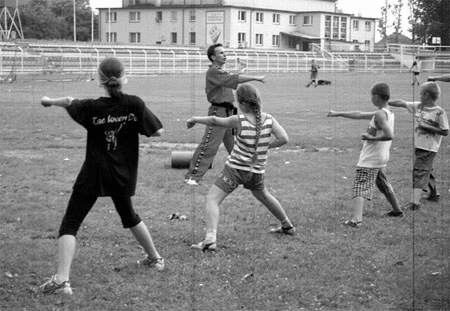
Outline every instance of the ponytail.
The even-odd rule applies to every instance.
[[[126,80],[124,72],[124,68],[121,62],[117,58],[111,57],[103,60],[99,66],[98,71],[100,84],[105,88],[110,97],[117,99],[121,97],[122,93],[121,89]]]
[[[261,118],[261,111],[260,104],[258,103],[256,104],[252,104],[251,106],[255,115],[256,122],[255,131],[256,129],[255,142],[255,146],[254,144],[255,151],[252,157],[252,159],[253,163],[257,161],[258,156],[257,151],[259,141],[261,134],[262,127]]]

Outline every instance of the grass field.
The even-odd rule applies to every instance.
[[[75,178],[84,158],[86,133],[61,109],[40,107],[40,96],[98,97],[103,91],[93,82],[21,82],[1,85],[0,192],[0,310],[295,310],[450,310],[450,209],[450,157],[449,138],[444,138],[435,166],[442,199],[439,203],[425,203],[423,208],[399,220],[382,217],[390,208],[379,192],[365,210],[363,227],[356,229],[347,228],[340,223],[351,214],[348,207],[354,168],[359,154],[360,136],[368,122],[325,118],[328,110],[372,110],[369,93],[372,83],[384,81],[390,84],[393,98],[412,99],[413,94],[407,73],[331,73],[326,78],[334,83],[328,87],[306,88],[307,74],[272,74],[267,75],[267,84],[260,85],[265,111],[271,112],[286,129],[290,137],[289,145],[271,152],[266,177],[267,188],[279,199],[299,230],[294,237],[273,236],[266,232],[277,221],[241,187],[225,200],[222,206],[218,238],[220,250],[215,254],[205,254],[193,251],[188,247],[203,238],[203,212],[206,193],[222,166],[227,154],[222,147],[200,188],[183,185],[184,171],[165,168],[171,150],[191,148],[203,136],[203,125],[187,131],[184,122],[191,114],[204,115],[207,111],[203,74],[132,78],[124,91],[142,97],[165,126],[166,134],[160,138],[142,138],[138,186],[134,202],[138,212],[148,225],[158,248],[166,260],[166,271],[159,272],[140,268],[134,263],[144,255],[128,231],[123,230],[110,198],[99,199],[83,224],[78,237],[79,245],[72,269],[71,281],[74,292],[73,297],[41,296],[36,287],[55,271],[56,236]],[[388,167],[389,176],[402,204],[408,202],[411,196],[412,126],[410,114],[396,108],[396,134]],[[439,103],[450,113],[450,84],[442,84],[442,97]],[[170,221],[167,216],[176,212],[187,215],[187,221]]]

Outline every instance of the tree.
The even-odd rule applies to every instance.
[[[410,21],[412,31],[414,34],[421,42],[431,44],[432,42],[432,37],[441,37],[441,45],[450,45],[450,0],[410,0],[409,4],[412,8],[411,10],[413,15]]]
[[[44,39],[52,39],[73,40],[73,2],[66,0],[32,0],[21,6],[21,18],[23,31],[25,38]],[[77,40],[82,41],[89,41],[91,38],[91,10],[88,0],[76,0],[77,36]],[[97,29],[98,17],[94,19],[94,29]]]
[[[396,39],[396,43],[398,43],[399,34],[401,33],[402,14],[403,2],[402,0],[397,0],[397,3],[392,6],[392,10],[391,12],[394,18],[393,26],[395,31],[394,32]]]

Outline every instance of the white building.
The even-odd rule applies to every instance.
[[[312,42],[324,48],[346,50],[358,49],[365,50],[373,50],[376,27],[376,19],[351,15],[336,10],[336,0],[123,0],[122,8],[100,8],[99,32],[101,41],[128,44],[138,43],[148,45],[205,47],[215,42],[219,42],[231,48],[286,49],[310,50]]]

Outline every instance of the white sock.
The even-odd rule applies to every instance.
[[[206,243],[212,243],[216,242],[217,232],[216,230],[207,230],[205,240]]]

